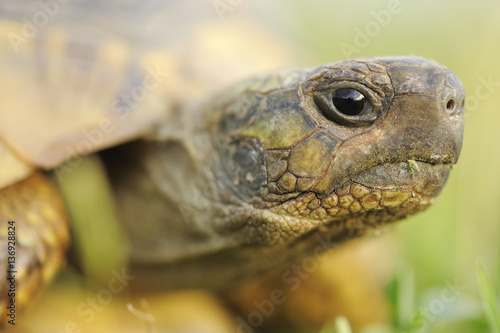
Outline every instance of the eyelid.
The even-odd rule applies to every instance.
[[[322,92],[326,92],[330,91],[333,93],[338,90],[345,88],[350,88],[358,91],[365,96],[365,97],[372,105],[376,109],[381,108],[384,96],[380,96],[371,89],[360,83],[353,81],[333,81],[323,85],[317,88],[315,94]]]
[[[380,109],[382,108],[382,98],[370,89],[359,83],[351,81],[334,81],[320,87],[313,94],[314,101],[319,112],[328,120],[340,125],[351,127],[365,127],[370,125],[378,118]],[[332,101],[333,94],[338,90],[346,88],[354,89],[365,96],[367,102],[364,109],[360,114],[352,116],[347,115],[337,110]]]

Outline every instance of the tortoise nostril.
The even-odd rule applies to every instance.
[[[453,110],[455,106],[456,103],[455,103],[454,99],[451,99],[447,102],[446,107],[449,110]]]

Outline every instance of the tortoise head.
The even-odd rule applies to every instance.
[[[119,161],[111,174],[125,224],[133,244],[133,263],[142,269],[148,264],[161,284],[223,288],[260,271],[279,268],[303,255],[314,254],[391,222],[422,210],[434,202],[444,185],[451,167],[458,159],[462,143],[464,92],[459,79],[448,69],[419,58],[377,58],[364,60],[351,60],[323,66],[310,70],[298,69],[259,77],[235,86],[202,107],[185,108],[168,122],[167,139],[159,142],[141,142],[136,146],[137,158]],[[147,284],[151,285],[151,274],[146,274]]]
[[[404,57],[344,61],[320,67],[310,71],[298,70],[257,79],[242,87],[219,107],[223,115],[216,131],[223,134],[219,167],[225,171],[220,175],[232,195],[225,200],[253,207],[243,214],[263,231],[258,233],[268,244],[270,238],[281,242],[289,236],[295,238],[313,230],[327,230],[331,233],[357,235],[382,224],[396,220],[422,210],[434,202],[444,185],[452,165],[457,162],[462,147],[464,91],[460,80],[447,68],[420,58]]]

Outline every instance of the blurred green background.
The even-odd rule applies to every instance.
[[[487,312],[481,302],[481,293],[486,289],[478,284],[478,262],[482,262],[495,290],[500,290],[500,111],[500,1],[430,0],[378,0],[372,1],[350,0],[338,1],[242,0],[232,2],[231,9],[224,14],[224,23],[230,27],[232,23],[249,17],[260,18],[263,30],[281,43],[291,45],[293,62],[287,61],[286,65],[310,67],[347,58],[380,56],[417,55],[433,60],[450,68],[461,78],[466,92],[466,119],[464,145],[461,156],[438,203],[427,211],[394,226],[389,233],[396,241],[397,268],[387,292],[395,309],[390,327],[382,327],[368,332],[451,332],[478,333],[495,332],[495,328],[488,322]],[[436,299],[443,299],[443,290],[449,288],[449,284],[460,284],[460,291],[452,301],[437,303]],[[212,1],[207,1],[214,20],[218,20]],[[67,307],[74,310],[78,302]],[[348,332],[339,328],[337,332]],[[35,313],[33,317],[42,318]],[[84,299],[83,295],[75,298]]]

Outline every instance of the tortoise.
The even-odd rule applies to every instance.
[[[0,146],[2,157],[0,214],[4,226],[0,230],[1,257],[4,272],[15,269],[16,295],[10,298],[11,280],[3,279],[0,294],[3,309],[14,300],[21,308],[41,284],[48,284],[64,261],[69,242],[67,216],[75,217],[74,207],[60,199],[60,189],[88,154],[98,152],[108,178],[127,246],[126,266],[135,277],[134,282],[151,289],[197,287],[222,290],[245,278],[320,252],[423,210],[435,202],[460,154],[463,134],[464,89],[458,77],[445,67],[419,57],[395,57],[345,60],[315,67],[278,70],[234,83],[222,92],[212,93],[225,80],[224,72],[207,70],[211,55],[230,66],[222,52],[186,54],[182,47],[187,31],[179,35],[167,29],[179,22],[175,4],[131,0],[123,3],[74,0],[70,3],[57,0],[41,3],[22,1],[0,5],[0,24],[7,37],[2,40],[0,56],[4,65],[0,118]]]

